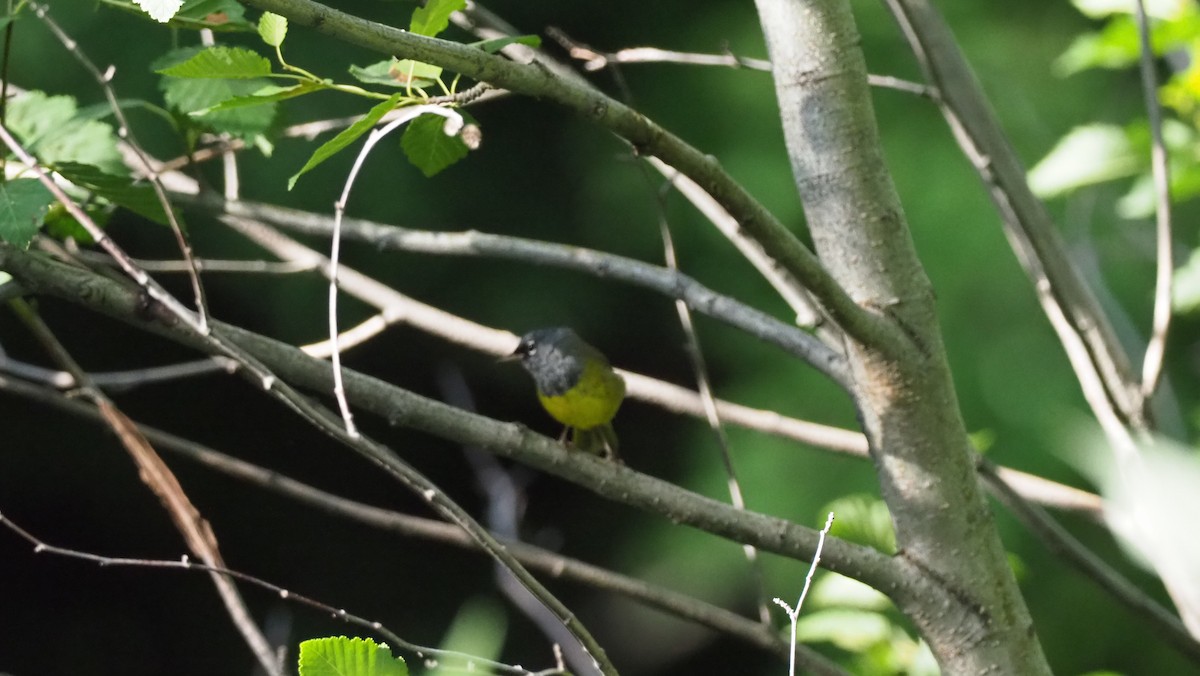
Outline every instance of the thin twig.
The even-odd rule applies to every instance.
[[[130,567],[152,569],[173,569],[187,571],[201,571],[214,575],[230,577],[273,593],[282,599],[310,607],[341,621],[363,628],[386,639],[389,644],[411,653],[420,659],[431,656],[451,663],[443,666],[465,668],[472,664],[497,670],[501,673],[519,676],[547,676],[567,673],[557,669],[531,672],[526,669],[459,652],[427,647],[406,641],[377,621],[372,621],[304,595],[279,586],[258,577],[220,565],[193,562],[186,556],[173,560],[112,557],[48,544],[0,513],[0,525],[33,545],[35,554],[48,554],[91,562],[101,567]]]
[[[1139,64],[1142,84],[1152,141],[1151,160],[1155,197],[1156,225],[1156,251],[1157,265],[1152,330],[1143,361],[1141,391],[1147,408],[1162,376],[1166,346],[1172,313],[1172,279],[1174,267],[1172,245],[1172,227],[1169,162],[1162,134],[1162,116],[1147,17],[1143,0],[1137,0],[1134,4],[1140,44]]]
[[[133,422],[99,389],[37,313],[22,299],[15,299],[9,303],[34,336],[57,363],[70,374],[76,385],[95,406],[101,418],[113,431],[138,469],[138,475],[158,498],[190,550],[208,566],[224,566],[214,532],[187,495],[180,483],[149,442],[137,429]],[[211,578],[231,620],[264,670],[272,676],[282,676],[283,670],[268,640],[254,621],[240,594],[227,577],[213,573]]]
[[[200,335],[207,335],[208,330],[206,321],[184,306],[143,270],[77,205],[12,135],[6,127],[0,125],[0,140],[36,175],[38,179],[91,236],[93,240],[108,252],[123,271],[149,294],[152,298],[165,306],[175,316],[190,326]]]
[[[1190,634],[1182,622],[1077,540],[1074,536],[1040,508],[1031,504],[1016,493],[1001,476],[990,462],[981,459],[977,465],[978,472],[986,484],[993,489],[993,493],[1024,526],[1042,542],[1045,547],[1074,569],[1078,571],[1136,615],[1153,626],[1154,633],[1194,663],[1200,664],[1200,642]]]
[[[731,504],[740,511],[746,510],[745,498],[733,463],[729,441],[718,412],[704,355],[690,310],[685,302],[677,299],[674,304],[686,342],[686,352],[691,365],[704,410],[705,418],[716,441],[724,472]],[[660,234],[663,245],[665,266],[670,270],[679,271],[679,263],[666,212],[665,196],[672,183],[668,180],[662,189],[655,190]],[[744,544],[742,548],[750,568],[755,585],[760,622],[765,626],[770,626],[771,621],[770,612],[765,590],[763,569],[757,548]],[[647,181],[651,181],[649,170],[643,163],[638,165]]]
[[[1124,350],[1104,310],[1070,258],[1046,208],[1029,188],[1024,169],[945,22],[928,0],[885,0],[931,85],[937,90],[936,100],[959,145],[984,182],[997,209],[1010,244],[1037,291],[1041,304],[1064,345],[1076,341],[1082,350],[1067,350],[1070,362],[1080,380],[1096,381],[1118,417],[1137,427],[1145,424],[1140,386]],[[1089,378],[1085,372],[1094,371],[1097,377]],[[1054,314],[1060,315],[1064,321],[1055,321]]]
[[[694,66],[740,68],[764,72],[772,72],[772,66],[769,60],[740,56],[728,51],[723,54],[714,54],[683,52],[651,47],[624,48],[612,53],[601,52],[570,37],[562,30],[556,27],[548,27],[545,33],[561,45],[568,53],[571,58],[582,61],[584,71],[595,72],[617,64],[644,63],[664,63]],[[873,86],[892,89],[928,98],[933,98],[933,90],[926,85],[890,76],[883,76],[870,74],[867,81]]]
[[[279,494],[324,512],[406,537],[418,538],[483,553],[476,543],[462,530],[444,522],[382,509],[325,492],[275,471],[252,464],[198,443],[144,424],[138,424],[138,429],[161,449],[230,477]],[[555,577],[622,595],[651,607],[731,636],[782,658],[787,655],[787,646],[774,631],[746,618],[695,598],[525,543],[508,541],[507,546],[523,564]],[[0,376],[0,390],[91,420],[101,421],[94,405],[48,388]],[[819,661],[821,657],[813,653],[812,659]]]
[[[511,354],[518,340],[512,333],[490,328],[417,301],[357,271],[342,266],[339,280],[343,291],[380,310],[381,314],[364,322],[364,329],[401,322],[454,343],[499,357]],[[787,417],[773,411],[757,409],[722,400],[716,400],[718,415],[726,422],[821,448],[862,458],[868,458],[868,442],[861,433]],[[1103,502],[1094,494],[1019,471],[1003,468],[1006,477],[1022,495],[1038,503],[1100,519]],[[618,370],[626,382],[630,396],[678,413],[700,418],[706,417],[704,402],[697,392],[634,372]],[[222,221],[281,258],[302,265],[309,265],[327,274],[328,259],[302,244],[256,221],[225,217]],[[320,349],[324,343],[305,347],[322,357],[327,353]]]
[[[345,395],[338,341],[337,299],[338,295],[337,281],[341,240],[341,227],[346,207],[353,184],[366,158],[374,146],[387,135],[404,124],[424,114],[434,114],[446,118],[447,135],[455,135],[464,125],[463,118],[455,111],[439,106],[421,105],[403,108],[392,122],[371,131],[358,154],[346,179],[341,195],[335,203],[329,270],[328,319],[330,340],[332,345],[331,358],[334,375],[334,392],[348,435],[353,439],[359,435]]]
[[[849,392],[853,392],[853,386],[842,356],[808,333],[722,294],[716,293],[686,275],[622,256],[582,248],[473,231],[455,232],[421,231],[348,218],[342,221],[342,237],[368,243],[385,250],[413,251],[453,256],[480,256],[504,258],[583,271],[651,289],[669,297],[686,300],[693,310],[726,322],[805,360]],[[209,195],[195,196],[179,195],[180,199],[214,211],[266,221],[292,231],[329,237],[333,229],[333,219],[318,214],[246,201],[227,203]]]
[[[79,47],[77,42],[68,35],[51,17],[47,7],[38,2],[31,1],[30,5],[38,17],[64,46],[99,84],[118,124],[118,134],[137,157],[143,167],[150,168],[148,154],[143,150],[127,120],[111,84],[114,71],[112,67],[103,73]],[[208,319],[207,305],[204,288],[194,261],[191,245],[177,219],[164,186],[154,173],[148,171],[146,175],[164,212],[166,218],[175,236],[178,248],[189,267],[188,271],[196,306],[201,333],[205,332]]]
[[[820,533],[820,539],[812,562],[806,575],[804,585],[796,606],[793,608],[780,598],[776,597],[773,602],[785,609],[790,621],[790,641],[792,656],[789,662],[789,676],[795,676],[796,672],[797,626],[799,615],[804,601],[811,586],[812,580],[819,563],[825,537],[831,528],[834,520],[834,513],[830,512],[823,528]]]

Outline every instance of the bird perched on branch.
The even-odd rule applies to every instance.
[[[611,423],[625,395],[625,381],[613,370],[604,354],[583,340],[571,328],[558,327],[534,330],[524,335],[512,358],[518,358],[534,379],[539,400],[549,414],[564,425],[572,434],[572,445],[580,450],[618,461],[618,441]]]

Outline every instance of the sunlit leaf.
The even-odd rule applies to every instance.
[[[1173,308],[1177,314],[1194,313],[1200,310],[1200,249],[1194,249],[1188,261],[1174,272],[1173,283]]]
[[[1053,197],[1082,187],[1137,174],[1146,166],[1146,157],[1137,152],[1125,129],[1116,125],[1104,124],[1094,124],[1074,128],[1039,162],[1029,171],[1028,180],[1035,193],[1043,197]]]
[[[856,652],[864,650],[869,646],[889,640],[893,632],[892,623],[883,615],[875,612],[849,609],[828,609],[802,614],[797,623],[797,639],[805,643],[818,642],[831,643],[847,651]]]
[[[6,123],[15,136],[44,163],[71,161],[95,165],[115,173],[126,173],[117,145],[118,141],[114,129],[109,124],[93,119],[93,115],[82,115],[77,111],[74,99],[67,96],[47,96],[40,92],[27,92],[10,102]]]
[[[300,643],[299,660],[299,676],[408,676],[409,671],[403,659],[392,655],[388,647],[368,639],[341,636],[306,640]]]
[[[851,495],[834,500],[821,510],[822,514],[835,513],[835,520],[829,534],[868,546],[889,554],[896,552],[896,543],[890,514],[885,503],[877,498],[863,495]]]
[[[144,11],[157,21],[165,23],[171,20],[183,4],[182,0],[134,0]]]
[[[435,85],[442,72],[441,67],[410,60],[399,60],[394,59],[378,62],[365,67],[351,66],[349,70],[352,76],[364,83],[396,87],[419,89]]]
[[[417,8],[413,13],[410,24],[410,32],[427,36],[436,36],[448,27],[450,14],[466,7],[466,0],[428,0],[424,7]]]
[[[265,43],[273,47],[279,47],[283,42],[286,36],[288,27],[287,18],[271,12],[264,12],[260,19],[258,26],[258,33]]]
[[[289,179],[288,186],[289,191],[293,188],[298,178],[342,150],[363,134],[369,131],[382,117],[395,108],[397,102],[402,98],[404,94],[398,92],[387,100],[375,106],[362,118],[319,147],[300,170]]]
[[[224,79],[246,79],[263,77],[271,74],[271,65],[267,59],[254,51],[237,47],[215,46],[199,51],[182,62],[155,70],[158,74],[181,78]]]

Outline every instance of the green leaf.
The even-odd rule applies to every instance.
[[[352,76],[364,83],[388,86],[422,89],[436,84],[442,72],[440,67],[410,60],[398,60],[394,58],[387,61],[378,62],[366,67],[352,65],[349,70]]]
[[[862,610],[884,611],[892,605],[891,601],[882,593],[863,583],[836,573],[825,573],[816,579],[805,602],[805,607],[834,608],[852,608]]]
[[[1174,272],[1173,283],[1173,296],[1172,303],[1174,311],[1178,314],[1185,314],[1194,313],[1200,310],[1200,249],[1194,249],[1188,261]]]
[[[865,650],[872,645],[888,641],[892,637],[893,627],[887,617],[876,612],[844,609],[829,609],[801,615],[797,623],[797,640],[806,643],[818,641],[831,643],[844,650],[857,653]]]
[[[185,60],[169,67],[156,69],[157,73],[173,77],[207,79],[246,79],[262,77],[272,74],[270,62],[256,52],[243,48],[223,46],[214,46],[202,50]]]
[[[228,133],[249,140],[266,132],[274,120],[278,106],[274,102],[232,110],[214,110],[224,102],[243,97],[251,97],[273,83],[266,78],[244,79],[185,79],[165,76],[159,84],[164,92],[164,99],[171,108],[189,116],[194,123],[215,131]],[[166,70],[192,59],[197,52],[194,48],[174,51],[159,59],[152,67],[158,70]]]
[[[287,33],[288,24],[286,18],[277,14],[270,12],[264,12],[260,18],[258,26],[258,33],[265,43],[273,47],[279,47],[283,42]]]
[[[468,154],[469,150],[460,137],[447,135],[444,131],[446,118],[433,114],[424,114],[414,120],[407,126],[401,141],[401,146],[410,162],[419,169],[427,177],[431,177],[460,160]]]
[[[112,126],[80,114],[72,96],[47,96],[40,92],[30,91],[14,99],[9,106],[7,122],[9,128],[31,152],[44,162],[74,161],[96,165],[113,172],[126,172],[117,147],[117,139]]]
[[[273,85],[267,85],[248,96],[237,96],[223,101],[209,108],[193,112],[191,115],[206,116],[212,113],[243,107],[269,104],[279,101],[293,98],[314,92],[329,89],[327,85],[311,82],[303,82],[294,86],[284,87]]]
[[[408,676],[409,671],[403,659],[392,655],[390,649],[384,644],[376,644],[373,640],[341,636],[307,640],[300,643],[299,666],[299,676]]]
[[[288,186],[289,191],[293,188],[298,178],[342,150],[360,136],[368,131],[386,114],[396,107],[397,102],[403,97],[403,93],[398,92],[387,100],[375,106],[362,118],[319,147],[300,170],[289,179]]]
[[[94,166],[70,162],[62,162],[53,166],[54,170],[75,185],[94,193],[108,201],[128,209],[154,222],[165,225],[170,224],[166,214],[152,187],[144,184],[135,184],[130,178],[106,173]],[[177,213],[176,217],[182,228],[183,224],[181,215]]]
[[[1137,152],[1127,130],[1115,125],[1105,124],[1092,124],[1074,128],[1028,173],[1029,183],[1034,192],[1042,197],[1054,197],[1082,187],[1137,174],[1145,166],[1146,158]]]
[[[13,179],[0,184],[0,240],[24,249],[29,246],[34,236],[44,223],[44,218],[55,200],[52,194],[37,179]]]
[[[54,204],[45,218],[44,232],[53,237],[60,240],[72,239],[81,244],[89,245],[94,243],[94,239],[89,231],[81,224],[60,204]],[[99,201],[92,201],[81,205],[85,212],[95,225],[102,229],[106,227],[114,209],[106,203]]]
[[[888,554],[893,554],[896,550],[895,536],[891,519],[887,506],[879,499],[863,495],[851,495],[834,500],[821,510],[821,514],[835,513],[835,521],[829,533],[860,544],[869,546]]]
[[[171,20],[183,4],[182,0],[134,0],[144,11],[157,21],[165,23]]]
[[[428,0],[425,6],[417,9],[413,13],[410,24],[410,32],[431,37],[439,34],[448,27],[450,14],[466,7],[466,0]]]
[[[470,43],[470,46],[479,48],[488,53],[496,53],[505,47],[511,44],[520,44],[535,48],[540,47],[541,43],[540,37],[535,35],[523,35],[521,36],[508,36],[480,41],[474,43]]]

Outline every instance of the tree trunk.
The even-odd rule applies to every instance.
[[[897,563],[946,591],[942,599],[886,590],[915,623],[947,674],[1045,674],[1050,673],[972,467],[970,450],[937,323],[932,288],[917,257],[894,186],[885,166],[869,95],[866,68],[849,4],[844,0],[756,0],[774,71],[775,84],[789,155],[810,230],[821,262],[862,308],[886,320],[895,330],[877,335],[848,335],[846,349],[857,386],[858,404],[885,500],[893,517],[899,549]]]

